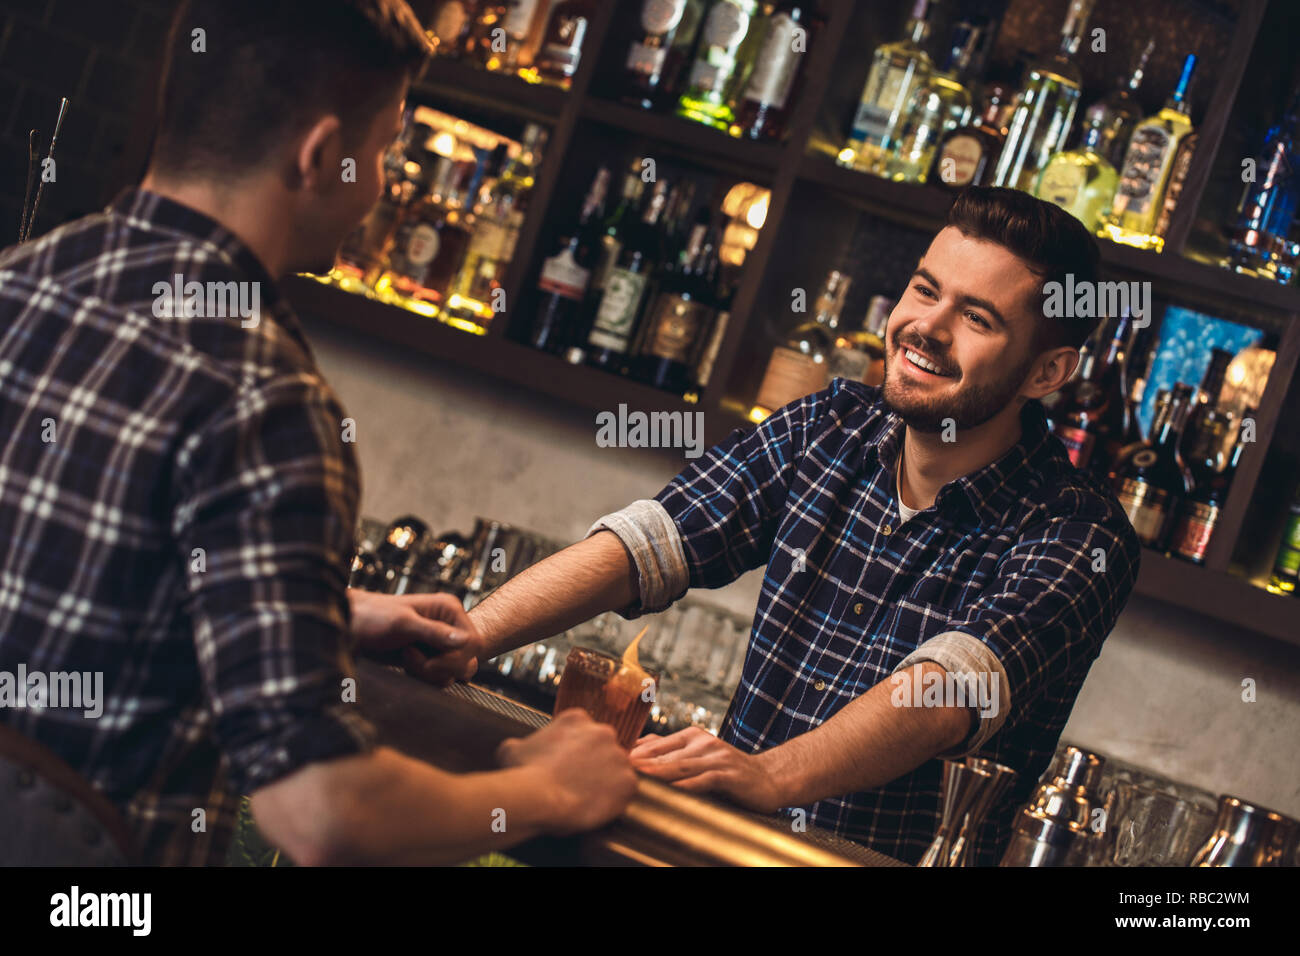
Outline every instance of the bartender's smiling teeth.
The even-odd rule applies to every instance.
[[[906,357],[911,363],[924,370],[940,376],[949,377],[950,373],[946,372],[934,363],[918,353],[906,348],[904,353]]]

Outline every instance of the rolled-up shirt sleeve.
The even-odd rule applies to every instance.
[[[954,612],[942,633],[924,642],[899,665],[898,671],[926,659],[937,663],[966,686],[966,703],[978,710],[976,724],[963,744],[939,756],[949,758],[974,752],[1047,689],[1092,664],[1131,592],[1140,562],[1140,546],[1122,512],[1096,500],[1058,502],[1044,512],[1070,517],[1047,517],[1022,533],[1017,543],[1002,558],[997,576],[974,602]]]
[[[214,738],[228,760],[232,785],[248,794],[309,763],[369,750],[375,743],[375,730],[359,713],[357,703],[345,702],[344,679],[353,676],[346,578],[360,491],[355,455],[341,439],[343,413],[329,387],[306,372],[242,386],[178,451],[171,526],[187,569],[187,601],[205,703],[211,709]]]
[[[803,454],[810,424],[826,411],[838,384],[779,409],[755,428],[738,429],[682,471],[652,499],[640,501],[597,520],[587,535],[608,529],[621,539],[637,569],[641,590],[639,602],[619,612],[627,618],[664,609],[693,587],[718,588],[767,562],[799,458]]]

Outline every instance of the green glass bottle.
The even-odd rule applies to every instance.
[[[1288,509],[1288,518],[1267,589],[1272,594],[1292,594],[1297,592],[1297,581],[1300,576],[1300,488],[1298,486]]]
[[[1073,59],[1077,51],[1095,0],[1072,0],[1062,30],[1060,47],[1055,55],[1030,67],[1023,85],[1019,103],[1013,115],[1006,141],[995,171],[993,185],[1032,190],[1039,174],[1054,154],[1063,150],[1071,130],[1081,91],[1082,77]]]
[[[736,118],[730,103],[730,93],[736,85],[744,79],[760,38],[759,19],[756,15],[758,0],[717,0],[708,13],[702,29],[686,89],[678,101],[677,115],[726,131]]]
[[[1118,173],[1102,153],[1104,128],[1102,117],[1090,112],[1089,123],[1079,148],[1055,154],[1041,173],[1034,194],[1038,198],[1055,203],[1077,218],[1093,233],[1099,228],[1102,217],[1108,213],[1118,184]]]

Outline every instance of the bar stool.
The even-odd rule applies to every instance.
[[[21,866],[126,866],[135,862],[128,828],[118,810],[82,776],[48,748],[0,724],[0,808],[0,867]]]

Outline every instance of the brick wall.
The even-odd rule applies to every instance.
[[[154,89],[166,29],[177,0],[0,0],[0,248],[16,241],[26,179],[28,130],[40,129],[39,155],[44,157],[58,112],[61,96],[71,101],[55,154],[57,179],[46,185],[33,236],[104,206],[121,187],[136,180],[147,153]]]

